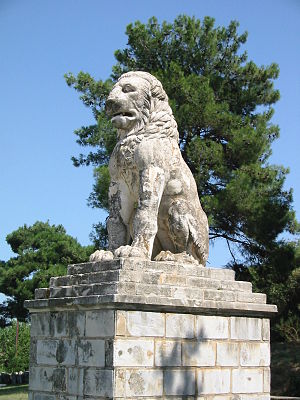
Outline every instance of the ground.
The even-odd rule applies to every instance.
[[[0,390],[0,399],[3,400],[27,400],[28,398],[28,393],[27,395],[28,389],[28,385],[16,385],[18,386],[13,386],[1,387]]]

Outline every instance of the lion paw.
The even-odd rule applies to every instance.
[[[108,261],[113,259],[113,253],[109,251],[101,250],[96,250],[94,253],[93,252],[89,258],[90,263],[91,262]]]
[[[128,245],[124,246],[122,246],[115,250],[114,254],[115,258],[122,258],[122,257],[126,258],[130,257],[143,258],[143,259],[147,258],[147,257],[144,251],[141,249],[137,247],[133,247]]]
[[[174,254],[167,250],[168,251],[162,251],[156,256],[154,260],[157,261],[168,261],[183,262],[199,264],[199,262],[191,255],[185,252],[179,253]]]

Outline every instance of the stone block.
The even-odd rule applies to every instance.
[[[67,312],[55,312],[50,314],[50,332],[51,334],[54,338],[67,337],[69,332],[68,327]]]
[[[102,369],[89,368],[84,371],[84,395],[96,396],[101,397],[113,397],[113,371],[106,369]]]
[[[154,340],[147,340],[137,339],[133,340],[123,339],[117,339],[114,343],[114,356],[113,365],[117,367],[122,366],[139,366],[148,367],[154,365]]]
[[[195,394],[195,371],[190,369],[188,370],[180,369],[182,370],[164,370],[164,391],[166,395],[177,396],[191,396]]]
[[[268,343],[252,343],[246,342],[241,344],[240,357],[240,366],[270,366],[270,347]]]
[[[229,339],[229,328],[228,330],[229,325],[227,317],[217,316],[202,316],[198,315],[200,316],[196,316],[196,334],[197,338],[202,339]]]
[[[78,343],[78,366],[97,367],[105,367],[105,340],[100,340],[102,339],[96,340],[91,339],[89,340],[80,340]]]
[[[52,381],[53,372],[53,368],[49,367],[30,367],[30,373],[29,388],[30,390],[41,391],[49,391],[51,392],[53,386]]]
[[[232,291],[226,290],[214,290],[210,289],[212,290],[204,290],[204,300],[224,301],[228,302],[232,302],[236,301],[236,293]]]
[[[194,319],[195,319],[194,315],[186,314],[166,314],[166,337],[190,338],[195,338],[195,329],[194,325],[195,323]]]
[[[82,337],[85,335],[85,312],[79,311],[70,311],[72,312],[68,312],[68,323],[69,333],[71,337],[77,336]]]
[[[62,340],[37,340],[37,363],[39,364],[54,365],[58,364],[67,365],[75,365],[76,348],[76,344],[74,340],[69,340],[66,339]]]
[[[230,393],[230,369],[205,369],[197,371],[197,378],[198,394],[213,394],[215,395],[225,393]]]
[[[262,319],[262,339],[266,341],[270,341],[270,321],[271,320],[263,318],[265,319]]]
[[[31,326],[30,330],[32,338],[33,337],[42,336],[46,337],[50,335],[50,312],[44,312],[42,313],[35,313],[31,314],[30,318],[31,322]]]
[[[248,369],[236,369],[232,371],[232,393],[263,393],[263,369]]]
[[[231,339],[250,340],[262,340],[262,320],[258,318],[236,317],[231,317]]]
[[[195,342],[182,342],[182,366],[214,366],[216,362],[216,344],[211,342],[206,342],[199,341]]]
[[[217,345],[217,365],[220,366],[239,366],[239,349],[240,345],[238,343],[222,342],[218,342]]]
[[[263,379],[263,391],[268,393],[270,392],[271,380],[271,373],[270,368],[264,368]]]
[[[122,336],[126,335],[127,331],[127,312],[125,311],[116,310],[116,335],[121,336]]]
[[[84,370],[80,368],[68,368],[67,377],[68,375],[67,382],[67,391],[69,394],[76,395],[83,395],[83,374]]]
[[[165,341],[156,341],[155,346],[155,365],[158,366],[180,366],[181,364],[181,342],[179,341],[169,341],[163,340]]]
[[[132,369],[130,370],[126,370],[126,397],[135,397],[139,396],[143,397],[148,396],[162,396],[163,392],[163,370],[150,370]]]
[[[114,394],[116,398],[125,398],[126,396],[126,369],[120,368],[116,368],[114,374]]]
[[[95,310],[91,311],[86,311],[86,337],[89,338],[96,337],[94,338],[105,337],[110,337],[114,335],[114,310]]]
[[[164,336],[165,330],[165,322],[163,313],[148,312],[136,311],[127,311],[127,330],[129,335],[134,336]]]

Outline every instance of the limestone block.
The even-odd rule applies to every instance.
[[[270,339],[270,320],[264,318],[262,321],[262,339],[266,341],[269,341]]]
[[[101,340],[94,340],[90,339],[88,340],[80,340],[78,343],[78,365],[80,366],[101,367],[105,366],[105,341],[100,339]]]
[[[195,324],[193,315],[185,314],[166,314],[166,337],[190,338],[196,337],[194,331],[195,329],[194,324]]]
[[[182,369],[180,370],[164,370],[164,390],[166,395],[178,396],[182,395],[183,396],[195,395],[195,370],[186,370]]]
[[[164,336],[165,330],[165,322],[163,313],[146,312],[138,311],[127,311],[127,330],[129,335],[134,336]]]
[[[66,387],[66,372],[64,368],[56,368],[46,367],[30,367],[30,377],[29,388],[30,390],[45,391],[65,391]]]
[[[263,391],[266,392],[270,392],[271,380],[271,375],[270,368],[264,368],[264,374],[263,378],[264,382]]]
[[[48,337],[46,336],[50,336],[50,312],[45,312],[41,313],[35,313],[31,314],[30,318],[31,322],[31,329],[30,327],[31,335],[32,337],[43,336]]]
[[[204,369],[197,371],[197,378],[198,394],[215,394],[230,393],[230,369]]]
[[[261,293],[248,293],[238,292],[237,295],[237,301],[243,302],[246,303],[257,303],[261,304],[262,303],[266,303],[266,295]]]
[[[126,335],[127,331],[127,312],[125,311],[116,310],[116,335],[118,336],[122,336]]]
[[[83,380],[84,370],[80,368],[68,368],[68,370],[67,377],[68,375],[67,384],[67,391],[69,394],[76,395],[83,395]]]
[[[163,371],[161,370],[147,369],[143,370],[139,369],[130,369],[126,371],[126,393],[127,397],[146,396],[162,396],[163,390]]]
[[[77,349],[76,342],[73,340],[62,339],[64,340],[37,340],[37,364],[45,364],[54,365],[58,364],[67,365],[75,365],[75,360]]]
[[[126,396],[126,369],[120,368],[116,368],[114,374],[114,394],[116,398],[125,398]]]
[[[229,336],[229,332],[228,327],[229,325],[227,317],[215,316],[196,316],[196,334],[197,338],[204,339],[227,339]]]
[[[240,359],[240,366],[270,366],[270,347],[268,343],[248,343],[246,342],[241,344]]]
[[[200,341],[196,342],[182,342],[182,364],[185,366],[214,366],[216,361],[216,344],[212,342],[203,342]]]
[[[232,393],[263,393],[263,369],[236,369],[232,371]]]
[[[262,320],[258,318],[235,317],[231,317],[231,339],[252,340],[262,340]]]
[[[181,342],[179,341],[169,341],[163,340],[165,341],[156,341],[155,346],[155,365],[158,366],[180,366],[181,364]]]
[[[226,290],[204,290],[204,300],[208,300],[223,301],[232,302],[236,301],[236,293],[232,291]]]
[[[100,369],[90,368],[85,370],[84,377],[84,394],[87,395],[103,397],[113,397],[113,370],[104,369]]]
[[[66,312],[56,312],[50,314],[50,330],[51,334],[54,338],[67,337],[69,332],[68,325],[68,317]]]
[[[86,311],[86,337],[90,338],[95,337],[110,337],[114,335],[114,310],[95,310],[91,311]]]
[[[115,367],[124,366],[141,366],[145,367],[154,365],[154,340],[147,340],[137,339],[133,340],[121,339],[117,339],[114,343],[114,358],[113,363]]]
[[[77,311],[69,312],[68,311],[68,315],[69,335],[72,337],[77,336],[84,337],[85,335],[85,312]]]
[[[239,366],[239,349],[240,345],[238,343],[222,342],[218,342],[217,345],[217,365],[220,366]]]

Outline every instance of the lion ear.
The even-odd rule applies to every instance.
[[[158,99],[163,101],[167,101],[168,99],[167,95],[166,94],[161,85],[156,84],[156,85],[151,88],[151,92],[152,96]]]

